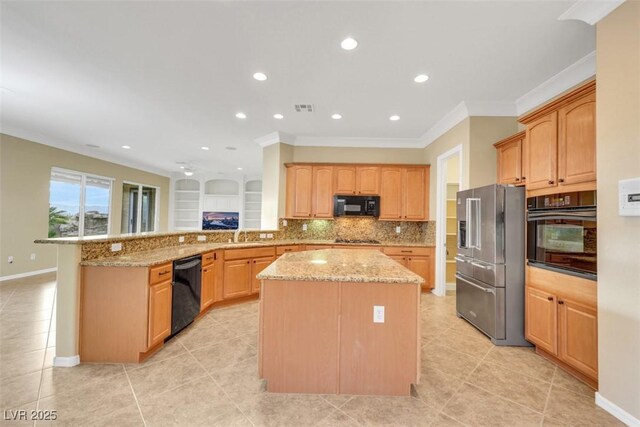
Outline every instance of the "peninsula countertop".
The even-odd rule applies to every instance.
[[[424,279],[409,270],[376,249],[325,249],[321,250],[298,252],[284,254],[256,276],[260,280],[313,281],[380,283],[413,284],[419,285],[423,283]]]
[[[145,267],[160,264],[195,255],[215,250],[221,250],[296,245],[322,245],[382,247],[389,246],[416,247],[434,247],[425,243],[407,242],[382,242],[378,245],[351,243],[336,243],[332,240],[264,240],[256,242],[226,243],[216,243],[188,244],[154,249],[127,254],[81,261],[82,266],[128,267]]]

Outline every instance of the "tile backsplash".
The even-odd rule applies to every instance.
[[[280,231],[279,235],[280,239],[298,239],[331,240],[338,238],[347,239],[373,239],[388,242],[423,242],[430,245],[435,244],[435,221],[421,222],[381,221],[372,218],[336,218],[335,220],[303,219],[287,219],[287,227],[283,226],[283,219],[279,221]],[[396,227],[400,226],[401,232],[396,234]],[[307,224],[307,231],[303,230],[303,224]]]

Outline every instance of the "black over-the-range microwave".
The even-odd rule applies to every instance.
[[[362,216],[379,217],[380,213],[380,196],[364,196],[342,195],[334,195],[334,217],[347,216]]]

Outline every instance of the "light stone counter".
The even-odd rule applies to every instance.
[[[400,283],[421,285],[425,280],[377,250],[365,249],[361,250],[347,249],[325,249],[323,250],[288,253],[282,256],[256,276],[260,280],[312,281],[379,283]]]

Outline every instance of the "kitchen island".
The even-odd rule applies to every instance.
[[[382,395],[410,395],[411,384],[418,384],[420,368],[420,297],[422,278],[377,250],[344,249],[328,249],[285,254],[256,276],[262,280],[261,287],[259,339],[259,375],[267,381],[267,390],[271,392]]]

